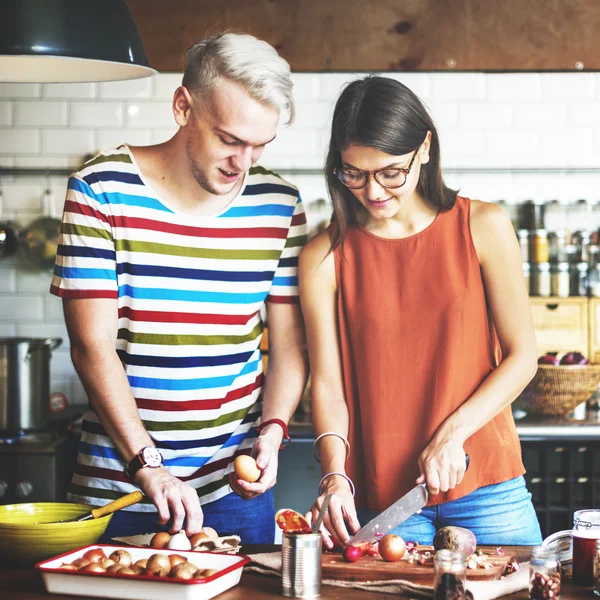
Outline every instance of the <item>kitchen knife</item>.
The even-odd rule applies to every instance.
[[[391,530],[401,524],[414,514],[418,512],[426,505],[429,493],[425,482],[417,485],[406,494],[370,521],[351,538],[347,545],[354,545],[366,542],[372,543],[376,541]],[[465,454],[466,470],[468,469],[470,458]]]

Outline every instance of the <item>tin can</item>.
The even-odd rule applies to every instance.
[[[284,533],[282,541],[282,593],[284,597],[301,598],[314,598],[320,596],[321,578],[321,562],[322,542],[320,533],[302,534]]]

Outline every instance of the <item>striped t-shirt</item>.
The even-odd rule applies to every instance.
[[[201,503],[211,502],[229,493],[228,477],[235,455],[251,446],[256,435],[255,426],[261,413],[263,375],[260,348],[263,326],[260,312],[265,302],[297,303],[297,257],[306,238],[306,218],[298,190],[275,174],[258,167],[250,170],[237,197],[217,215],[195,216],[172,210],[145,182],[127,146],[97,155],[69,179],[51,293],[64,298],[115,298],[118,304],[118,333],[115,347],[125,369],[143,424],[161,452],[170,473],[197,489]],[[84,418],[76,470],[69,491],[70,500],[99,505],[136,489],[124,476],[124,462],[93,411]],[[139,503],[130,510],[155,511],[152,503]]]

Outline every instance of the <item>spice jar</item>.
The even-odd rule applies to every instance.
[[[557,600],[560,598],[561,586],[561,579],[560,564],[555,550],[549,547],[537,546],[532,549],[530,562],[529,583],[529,597],[533,600]]]
[[[571,268],[571,277],[570,296],[587,296],[588,288],[588,263],[584,262],[579,262]]]
[[[527,262],[523,262],[522,265],[523,273],[525,281],[526,288],[528,295],[530,292],[530,264]]]
[[[565,262],[562,262],[551,266],[551,295],[553,296],[565,298],[569,296],[570,292],[570,281],[569,264]]]
[[[534,263],[544,263],[549,261],[549,247],[547,231],[543,229],[539,229],[531,233],[533,234],[529,236],[529,249],[530,261]]]
[[[567,232],[563,230],[558,230],[560,231],[548,232],[549,258],[549,262],[553,263],[568,262],[567,245]]]
[[[531,264],[531,295],[536,296],[549,297],[551,294],[550,266],[548,262],[535,264]]]
[[[443,549],[436,552],[434,562],[434,600],[465,600],[466,570],[465,558],[462,552]]]
[[[529,231],[524,229],[520,229],[522,230],[518,230],[517,234],[520,247],[521,259],[523,263],[529,262]]]
[[[600,595],[600,539],[595,541],[595,548],[593,560],[593,590],[596,595]]]

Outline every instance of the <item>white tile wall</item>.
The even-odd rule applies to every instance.
[[[565,74],[395,73],[386,74],[404,83],[425,101],[441,134],[443,166],[447,169],[447,183],[469,196],[490,200],[503,198],[512,203],[528,198],[540,201],[553,198],[569,202],[581,197],[600,202],[599,173],[568,173],[566,167],[600,167],[600,74],[582,73]],[[140,145],[162,142],[176,131],[171,109],[172,93],[181,82],[181,74],[173,73],[136,81],[76,84],[0,84],[0,166],[75,168],[87,153],[126,142]],[[52,361],[52,390],[65,392],[73,404],[85,404],[85,395],[71,365],[60,300],[47,294],[51,274],[34,270],[22,255],[0,261],[0,336],[61,336],[65,342]],[[270,168],[321,168],[326,149],[333,104],[343,85],[358,76],[350,73],[313,74],[294,74],[297,120],[290,128],[281,130],[275,142],[266,150],[260,163]],[[3,194],[3,218],[12,218],[22,227],[40,215],[42,195],[47,184],[44,178],[5,177],[0,181]],[[308,208],[309,224],[314,226],[328,209],[315,201],[327,195],[320,175],[287,175],[300,189]],[[64,177],[52,177],[50,183],[60,212],[66,182]],[[523,167],[552,169],[539,173],[518,171]]]

